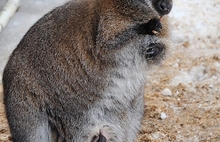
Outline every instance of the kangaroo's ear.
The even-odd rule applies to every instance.
[[[173,2],[172,0],[152,0],[152,4],[155,9],[159,14],[161,16],[163,16],[169,14],[172,8]]]

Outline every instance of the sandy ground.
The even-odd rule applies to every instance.
[[[145,115],[142,124],[142,130],[138,138],[138,142],[211,142],[220,142],[220,31],[220,0],[191,0],[174,0],[174,6],[172,12],[170,13],[171,35],[172,46],[170,48],[170,52],[165,60],[159,67],[155,67],[149,74],[145,97]],[[25,4],[15,16],[10,22],[8,26],[0,35],[0,50],[4,52],[0,52],[0,64],[2,69],[10,53],[28,28],[45,12],[46,12],[54,6],[48,6],[47,9],[42,8],[42,0],[40,0],[35,4],[39,6],[34,9]],[[10,135],[5,116],[2,98],[3,96],[0,84],[0,141],[10,141]],[[27,26],[21,25],[26,22],[19,23],[19,17],[26,11],[32,11],[30,17],[36,14],[36,11],[41,11],[41,14],[35,16]],[[13,34],[17,36],[14,42],[10,42],[12,37]],[[19,30],[16,25],[23,26]],[[50,0],[46,0],[47,5]],[[57,5],[62,3],[57,1]],[[12,30],[13,26],[15,30]]]

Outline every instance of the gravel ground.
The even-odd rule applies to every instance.
[[[145,116],[142,123],[142,130],[138,138],[137,142],[187,142],[216,142],[220,141],[220,31],[220,0],[174,0],[174,6],[172,11],[169,16],[170,20],[172,46],[169,53],[164,61],[160,66],[153,69],[148,77],[148,83],[146,87],[145,102]],[[0,35],[0,72],[1,74],[8,57],[21,38],[33,23],[45,13],[54,7],[65,1],[54,0],[51,6],[51,0],[23,0],[22,6],[18,12],[11,20],[6,28]],[[0,83],[0,141],[10,141],[10,134],[5,117],[2,96],[2,85]],[[0,7],[2,6],[3,2],[0,2]]]

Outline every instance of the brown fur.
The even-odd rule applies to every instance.
[[[159,35],[139,35],[136,30],[140,24],[147,23],[153,18],[158,18],[161,16],[151,7],[151,1],[143,2],[136,0],[83,0],[85,1],[70,2],[51,11],[38,21],[27,33],[13,52],[5,68],[3,77],[4,93],[4,102],[13,140],[23,142],[66,141],[79,142],[90,141],[102,131],[108,135],[107,141],[128,142],[134,141],[136,135],[139,129],[143,111],[144,78],[149,66],[160,61],[166,52],[167,46],[167,34],[166,21],[162,21],[163,29]],[[164,46],[158,54],[145,56],[149,54],[147,50],[151,44],[162,45]]]

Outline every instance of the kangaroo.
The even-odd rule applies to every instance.
[[[139,131],[144,110],[144,89],[146,80],[145,78],[152,65],[158,64],[164,57],[169,46],[169,38],[167,22],[164,16],[169,13],[172,7],[172,0],[82,0],[78,1],[71,1],[61,6],[56,8],[44,16],[30,28],[11,55],[3,73],[4,100],[6,113],[12,136],[13,142],[133,142]]]

